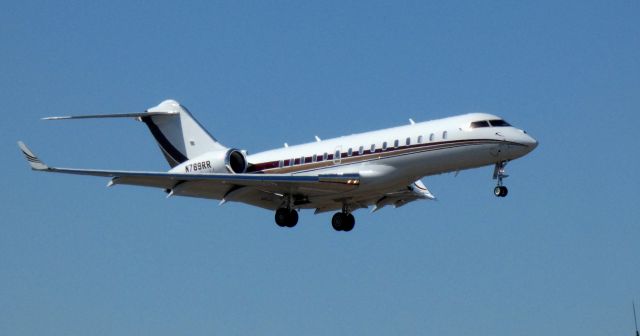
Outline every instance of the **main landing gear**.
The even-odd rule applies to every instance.
[[[507,164],[507,161],[502,161],[497,163],[496,164],[494,170],[493,179],[497,181],[497,185],[494,189],[494,195],[497,197],[506,197],[508,193],[507,187],[503,185],[503,179],[509,176],[505,172],[505,168]]]
[[[291,200],[285,199],[285,202],[275,211],[275,221],[278,226],[291,228],[296,226],[299,217],[297,211],[287,205],[291,204]],[[355,219],[351,212],[350,206],[344,204],[341,212],[336,212],[332,218],[332,227],[337,231],[342,231],[349,232],[355,227]]]
[[[332,218],[332,227],[337,231],[342,231],[349,232],[354,228],[355,224],[355,217],[351,213],[337,212]]]
[[[343,212],[336,212],[332,218],[332,227],[337,231],[342,231],[349,232],[354,228],[355,224],[355,217],[351,213],[348,206],[344,205],[342,211]]]
[[[298,220],[298,213],[295,209],[283,208],[279,208],[275,214],[275,221],[278,226],[283,227],[287,227],[292,228],[297,224]]]

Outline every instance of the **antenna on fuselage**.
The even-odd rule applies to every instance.
[[[321,138],[320,138],[316,135],[314,136],[316,141],[319,142],[321,142]]]
[[[638,330],[637,320],[635,306],[635,302],[632,302],[633,307],[634,319],[634,320],[636,331],[635,335],[638,336],[640,336],[640,334]]]
[[[415,121],[411,118],[409,118],[409,121],[411,125],[415,125]]]
[[[284,145],[285,148],[288,148],[289,147],[288,143],[285,142]]]

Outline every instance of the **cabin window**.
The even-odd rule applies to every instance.
[[[384,152],[387,148],[387,143],[386,141],[382,143],[382,149]]]
[[[294,159],[290,159],[289,162],[289,166],[293,166],[294,164]]]
[[[447,136],[448,132],[447,131],[443,131],[442,136],[443,139],[447,139]]]
[[[328,154],[326,151],[323,155],[323,160],[327,161],[326,160],[328,159]]]
[[[305,162],[305,157],[304,156],[300,158],[300,164],[304,164]]]
[[[419,144],[423,143],[423,137],[421,134],[419,137],[418,135],[417,142]]]
[[[411,142],[411,138],[409,137],[406,138],[406,143],[405,141],[406,146],[410,146]]]
[[[429,137],[429,141],[434,141],[434,133],[431,133]]]
[[[339,149],[335,151],[334,160],[341,158],[341,153]]]
[[[399,147],[399,140],[395,139],[397,140],[394,140],[394,147],[397,148]]]
[[[375,144],[372,144],[370,148],[370,153],[375,153],[376,148]]]
[[[283,160],[279,160],[278,167],[281,168],[284,166],[284,162]]]
[[[313,154],[312,158],[312,162],[314,162],[315,163],[317,159],[317,155],[315,154]]]
[[[365,147],[361,146],[359,148],[358,154],[361,155],[364,153],[364,148]]]
[[[353,152],[352,148],[348,148],[348,153],[347,154],[349,157],[352,156]]]

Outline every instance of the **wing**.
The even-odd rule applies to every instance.
[[[411,202],[422,199],[435,200],[435,196],[428,190],[422,181],[418,180],[412,184],[401,190],[394,192],[387,193],[376,201],[372,213],[388,205],[392,205],[396,208],[403,206]]]
[[[47,172],[106,177],[112,178],[108,186],[121,184],[160,188],[165,190],[169,195],[185,196],[233,201],[243,202],[270,209],[276,208],[281,204],[283,195],[296,195],[295,203],[302,204],[308,201],[309,197],[329,195],[345,192],[357,188],[360,182],[359,174],[324,174],[309,176],[278,174],[193,174],[158,172],[83,169],[50,167],[42,162],[23,142],[17,142],[20,148],[33,170]]]
[[[436,198],[419,179],[413,183],[409,185],[399,186],[395,189],[380,193],[360,193],[343,198],[337,197],[315,197],[313,206],[316,214],[321,213],[338,210],[342,208],[344,203],[347,203],[351,211],[359,209],[366,209],[373,204],[372,212],[377,211],[388,205],[392,205],[395,209],[417,200],[435,200]]]

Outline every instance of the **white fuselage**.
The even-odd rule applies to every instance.
[[[521,130],[511,126],[470,128],[470,124],[475,121],[490,120],[501,120],[498,116],[482,113],[472,113],[463,115],[341,137],[271,150],[247,156],[251,171],[262,173],[316,174],[327,173],[358,173],[362,178],[360,187],[355,193],[369,192],[373,190],[382,190],[405,185],[425,176],[495,164],[496,162],[508,161],[524,156],[537,146],[537,141]]]

